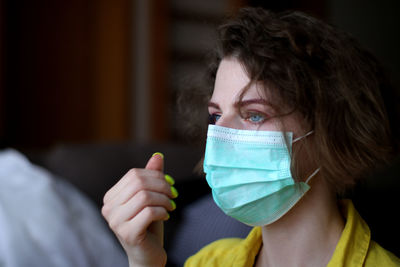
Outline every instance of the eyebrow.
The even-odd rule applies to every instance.
[[[263,99],[251,99],[247,100],[234,102],[234,106],[238,108],[252,104],[259,104],[269,106],[271,106],[271,104],[267,101]],[[213,107],[217,109],[220,109],[219,105],[216,103],[211,101],[208,103],[208,107]]]
[[[219,105],[216,103],[211,101],[208,103],[208,107],[213,107],[217,109],[220,109]]]
[[[236,108],[237,107],[241,107],[246,106],[252,104],[259,104],[269,106],[271,106],[271,104],[267,101],[264,99],[248,99],[250,100],[239,101],[234,104]]]

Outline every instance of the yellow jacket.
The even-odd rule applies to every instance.
[[[384,249],[371,239],[370,231],[368,226],[355,209],[351,201],[345,200],[343,203],[343,215],[346,220],[345,227],[332,257],[327,266],[328,267],[362,267],[382,266],[387,267],[400,266],[400,259],[393,254]],[[185,267],[203,266],[212,267],[228,267],[232,266],[239,267],[250,267],[254,265],[254,262],[262,243],[261,227],[255,227],[249,234],[246,239],[232,238],[224,239],[214,242],[200,250],[198,253],[188,259],[185,264]]]

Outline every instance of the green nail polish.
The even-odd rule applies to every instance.
[[[168,214],[167,212],[167,216],[166,220],[169,220],[170,218],[169,212]]]
[[[178,197],[178,192],[175,187],[171,186],[171,191],[173,199],[174,198]]]
[[[172,210],[175,210],[176,208],[176,203],[172,200],[170,200],[171,206],[172,206]]]
[[[164,155],[160,152],[157,152],[153,154],[152,157],[156,155],[158,155],[163,159],[164,159]]]
[[[165,179],[168,183],[168,184],[172,185],[171,186],[175,184],[175,182],[173,178],[167,174],[166,176],[165,174]]]

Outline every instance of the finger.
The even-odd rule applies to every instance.
[[[130,188],[138,182],[140,183],[149,179],[154,180],[150,178],[156,178],[159,180],[164,182],[165,178],[163,174],[159,171],[151,170],[139,169],[135,168],[130,170],[121,178],[119,182],[112,187],[105,195],[103,199],[103,203],[109,202],[114,198],[120,194],[125,190]],[[140,181],[135,181],[138,179],[143,179]]]
[[[164,164],[164,157],[162,153],[158,152],[157,152],[155,153],[154,153],[147,163],[145,169],[152,170],[157,170],[163,172]]]
[[[173,180],[170,176],[164,176],[162,173],[164,166],[163,154],[159,152],[155,152],[149,160],[145,167],[146,171],[158,171],[159,173],[154,172],[154,177],[159,179],[163,181],[163,183],[167,182],[171,185],[174,183]],[[129,187],[126,182],[122,182],[111,192],[105,197],[105,201],[107,201],[111,198],[115,198],[115,203],[118,204],[124,203],[126,201],[135,194],[138,190],[131,192],[125,192],[125,194],[121,194],[125,187]],[[167,190],[164,185],[165,190],[161,191],[156,189],[155,192],[163,192],[167,194],[172,198],[174,198],[177,196],[175,188],[171,188]],[[140,176],[136,173],[130,174],[129,172],[127,176]],[[133,169],[133,172],[137,171],[140,169]],[[151,190],[151,188],[143,188],[146,189]],[[149,176],[148,178],[153,178]]]
[[[176,204],[166,196],[163,194],[153,192],[145,191],[141,191],[129,200],[127,203],[112,210],[108,217],[108,221],[111,227],[122,224],[123,222],[128,221],[139,214],[143,209],[149,206],[155,206],[162,207],[168,211],[172,211],[176,208]]]
[[[122,205],[126,202],[136,194],[142,191],[148,191],[160,193],[164,194],[173,198],[171,186],[166,182],[164,177],[162,173],[158,171],[146,170],[143,169],[135,171],[134,170],[135,174],[129,173],[126,179],[130,179],[130,182],[120,189],[116,189],[115,194],[111,193],[108,199],[104,201],[104,205],[108,205],[114,207],[118,205]],[[114,194],[114,196],[111,195]]]
[[[164,157],[162,153],[158,152],[157,152],[152,155],[146,166],[146,169],[158,170],[162,172],[164,167]],[[176,188],[172,186],[174,184],[174,180],[169,175],[165,175],[164,177],[163,175],[163,180],[165,181],[171,186],[169,192],[167,193],[170,198],[176,198],[178,195]]]
[[[107,202],[111,199],[118,195],[121,190],[123,190],[127,184],[131,182],[130,179],[132,178],[129,176],[135,176],[135,172],[140,169],[133,168],[135,169],[132,169],[119,180],[111,189],[107,191],[103,198],[103,203]],[[148,162],[146,166],[146,169],[150,170],[163,171],[163,154],[156,152],[158,153],[154,153]]]
[[[162,207],[147,207],[140,211],[138,215],[134,217],[130,220],[122,224],[114,231],[118,236],[118,238],[123,240],[124,242],[133,246],[137,245],[144,240],[147,236],[147,230],[152,223],[158,221],[163,221],[169,219],[169,215],[166,209]]]
[[[110,201],[110,199],[114,198],[126,185],[130,182],[127,176],[132,170],[131,170],[123,176],[116,184],[107,191],[103,198],[103,202],[104,204]]]

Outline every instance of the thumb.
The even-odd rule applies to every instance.
[[[152,155],[152,156],[147,163],[145,169],[152,170],[160,171],[163,172],[164,164],[164,157],[162,153],[158,152],[157,152]],[[151,223],[148,229],[151,232],[157,237],[160,243],[162,247],[164,242],[164,231],[163,222],[161,221],[153,221],[155,222]]]
[[[158,152],[157,152],[155,153],[154,153],[147,163],[145,169],[154,170],[160,171],[163,172],[164,166],[164,157],[162,153]]]

